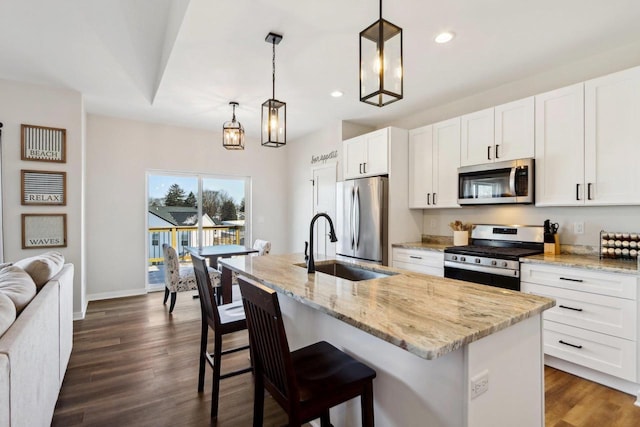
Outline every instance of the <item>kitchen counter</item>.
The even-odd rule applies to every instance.
[[[413,242],[409,242],[407,243],[400,243],[392,244],[392,248],[396,248],[413,249],[439,252],[443,252],[445,248],[453,246],[452,243],[445,244],[441,243],[435,243]]]
[[[245,275],[277,291],[290,347],[297,348],[322,340],[330,342],[375,369],[377,374],[374,384],[374,409],[376,426],[484,427],[499,426],[542,427],[544,423],[544,374],[542,340],[542,311],[555,305],[551,299],[492,287],[367,264],[357,264],[366,268],[396,273],[392,276],[355,282],[320,273],[308,274],[304,267],[303,254],[255,256],[246,256],[220,260],[223,266]],[[347,403],[330,409],[334,425],[360,426],[360,404]],[[474,397],[471,390],[485,382],[490,385]],[[317,260],[317,265],[329,260]]]
[[[521,263],[544,264],[568,267],[573,267],[617,273],[625,273],[638,274],[637,262],[628,260],[605,259],[601,259],[596,255],[581,255],[571,254],[549,255],[542,254],[520,258]]]
[[[424,359],[433,359],[551,308],[554,304],[553,300],[528,294],[460,281],[376,266],[375,269],[399,273],[389,277],[358,282],[353,282],[322,273],[308,276],[306,269],[293,264],[305,262],[302,254],[289,255],[272,255],[265,257],[242,257],[220,260],[224,265],[300,302],[404,349]],[[357,264],[365,268],[373,268],[365,264]],[[319,259],[315,265],[323,263]]]

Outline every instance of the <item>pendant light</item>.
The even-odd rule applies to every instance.
[[[233,150],[244,150],[244,138],[245,132],[240,122],[236,120],[235,109],[239,104],[236,102],[231,102],[228,104],[233,106],[233,113],[232,120],[224,123],[223,128],[223,145],[226,149]]]
[[[262,145],[270,147],[279,147],[286,144],[286,103],[275,99],[275,45],[280,43],[283,37],[282,35],[269,33],[265,39],[266,42],[271,43],[273,48],[272,63],[272,98],[265,101],[262,105],[261,125],[262,131]]]
[[[380,18],[360,33],[360,101],[380,107],[390,104],[403,98],[403,69],[402,46],[402,29],[382,18],[382,0],[380,0]]]

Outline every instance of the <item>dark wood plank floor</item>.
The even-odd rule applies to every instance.
[[[216,423],[210,420],[211,371],[208,367],[204,394],[197,394],[197,360],[200,324],[199,302],[185,292],[179,294],[174,314],[169,316],[167,307],[162,305],[162,292],[143,296],[91,302],[85,319],[74,323],[74,348],[57,405],[52,425],[68,427],[75,426],[250,426],[252,421],[252,376],[247,374],[223,380],[221,386],[220,414]],[[553,369],[546,367],[546,426],[551,427],[625,427],[640,426],[640,408],[633,406],[633,397]],[[286,415],[269,396],[265,404],[265,426],[281,426],[287,423]],[[249,364],[247,352],[240,352],[223,360],[223,371]],[[246,333],[236,333],[224,342],[227,347],[246,343]]]

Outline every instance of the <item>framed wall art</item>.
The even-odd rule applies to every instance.
[[[42,161],[64,163],[66,162],[66,129],[39,126],[23,124],[21,126],[21,160]]]
[[[66,206],[66,172],[51,171],[21,170],[21,205],[49,205]]]
[[[65,247],[67,246],[66,214],[22,214],[22,249],[48,248]]]

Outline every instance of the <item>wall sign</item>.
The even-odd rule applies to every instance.
[[[21,192],[22,196],[21,205],[53,205],[66,206],[66,172],[26,170],[21,170]]]
[[[66,234],[66,214],[22,214],[22,249],[39,248],[67,247]]]
[[[338,152],[339,151],[335,150],[328,153],[322,154],[318,156],[314,155],[312,155],[311,162],[311,164],[315,164],[321,162],[326,164],[327,160],[334,159],[338,157]]]
[[[64,129],[21,124],[21,159],[26,160],[56,162],[61,163],[66,163],[66,130]]]

